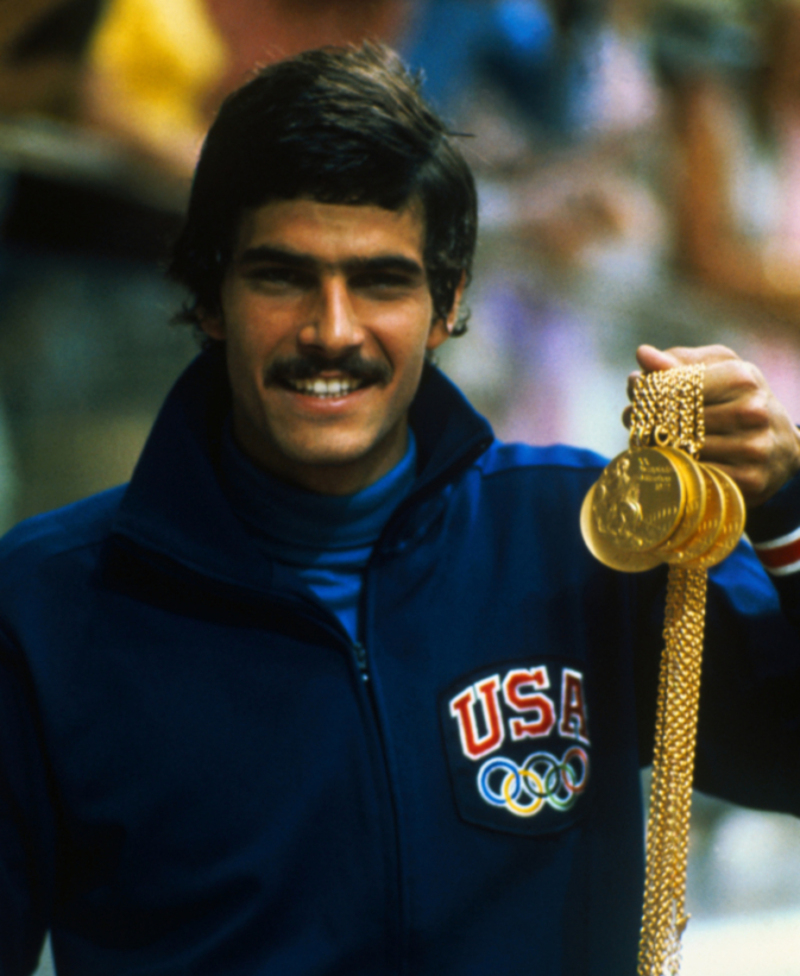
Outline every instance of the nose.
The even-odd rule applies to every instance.
[[[354,309],[346,280],[338,276],[332,276],[321,283],[310,319],[300,332],[300,340],[302,344],[313,347],[333,357],[360,345],[364,339],[364,334]]]

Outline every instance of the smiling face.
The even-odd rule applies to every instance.
[[[235,248],[221,288],[220,314],[203,318],[203,328],[211,337],[226,341],[227,366],[233,392],[233,430],[240,447],[263,469],[302,487],[329,494],[350,494],[376,481],[401,459],[408,443],[407,413],[419,383],[426,352],[445,341],[457,315],[457,299],[447,321],[432,321],[433,306],[423,261],[424,220],[417,206],[393,212],[377,206],[329,204],[303,198],[271,202],[243,214]]]

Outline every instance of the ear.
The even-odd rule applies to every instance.
[[[426,347],[428,351],[433,351],[445,342],[451,335],[457,321],[461,301],[466,285],[466,274],[464,271],[455,292],[451,308],[446,317],[437,319],[432,323],[428,338]]]
[[[226,333],[224,321],[221,310],[213,314],[199,308],[199,324],[201,329],[212,339],[222,341],[226,340]]]

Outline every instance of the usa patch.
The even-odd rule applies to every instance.
[[[440,698],[440,715],[457,807],[463,819],[482,826],[518,834],[540,834],[570,826],[582,815],[590,776],[590,740],[584,677],[582,670],[560,662],[540,660],[530,663],[509,662],[466,675],[448,689]]]

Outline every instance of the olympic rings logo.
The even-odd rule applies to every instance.
[[[588,778],[589,762],[586,752],[581,747],[573,747],[567,750],[560,762],[548,752],[537,752],[527,757],[521,767],[506,757],[496,757],[485,762],[479,770],[477,780],[479,792],[485,801],[493,805],[507,808],[514,816],[529,817],[538,813],[545,804],[558,811],[565,811],[571,808],[579,795],[584,789]]]

